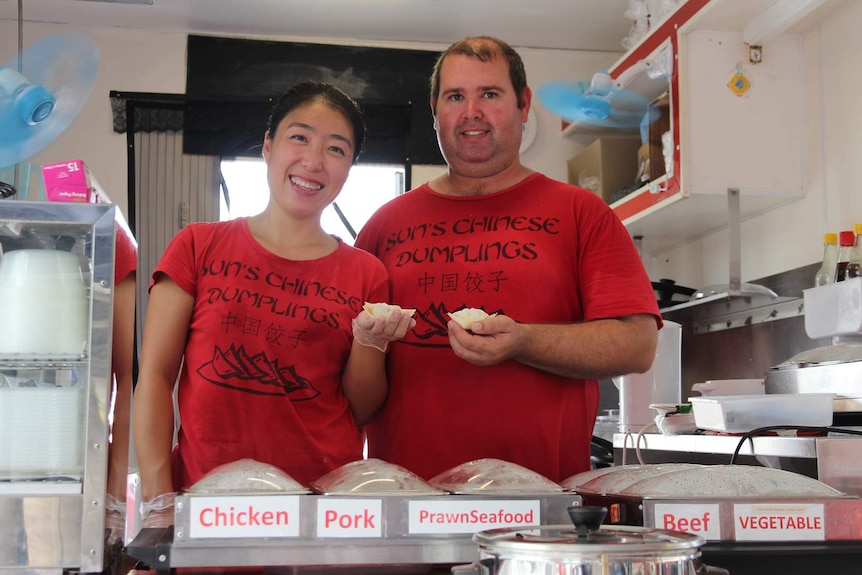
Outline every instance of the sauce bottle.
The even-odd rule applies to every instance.
[[[848,264],[845,271],[845,277],[848,279],[858,277],[862,277],[862,224],[854,224],[855,244],[850,253]]]
[[[839,234],[839,240],[838,259],[836,267],[835,281],[839,282],[846,279],[846,270],[849,264],[851,252],[856,243],[856,237],[853,231],[841,231]]]
[[[838,237],[837,233],[824,233],[823,240],[824,245],[822,263],[815,276],[815,287],[817,287],[835,282],[838,251],[837,245]]]

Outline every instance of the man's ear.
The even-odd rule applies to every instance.
[[[522,94],[521,103],[520,107],[522,114],[522,123],[526,123],[528,118],[529,111],[531,107],[532,99],[532,93],[531,89],[526,85]]]

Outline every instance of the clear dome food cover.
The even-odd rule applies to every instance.
[[[813,478],[793,472],[777,469],[745,465],[704,465],[646,478],[631,484],[617,493],[621,495],[639,497],[733,497],[737,498],[752,497],[787,498],[812,497],[842,497],[843,493]]]
[[[251,459],[242,459],[216,467],[188,489],[186,491],[190,493],[259,493],[264,492],[298,494],[312,493],[308,488],[302,485],[277,467]]]
[[[607,472],[600,474],[593,474],[589,471],[572,477],[564,481],[563,485],[568,489],[585,493],[605,495],[610,494],[618,494],[631,485],[647,478],[663,478],[672,473],[691,468],[702,467],[698,464],[682,463],[665,463],[663,464],[653,464],[618,466],[612,467]]]
[[[434,487],[414,473],[400,466],[374,458],[350,462],[311,482],[311,488],[318,494],[373,496],[398,495],[441,495],[447,492]]]
[[[555,493],[564,491],[561,486],[540,474],[517,464],[493,458],[485,458],[464,463],[441,473],[430,480],[431,485],[455,494],[475,494],[492,493],[496,494],[547,493]]]

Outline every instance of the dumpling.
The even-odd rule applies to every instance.
[[[393,311],[398,310],[406,312],[411,318],[415,313],[417,309],[401,308],[400,306],[383,302],[374,303],[364,302],[363,309],[370,315],[376,317],[389,317]]]
[[[480,308],[463,308],[455,312],[448,312],[448,316],[465,329],[469,329],[474,322],[479,321],[493,317],[497,315],[496,313],[490,315]]]

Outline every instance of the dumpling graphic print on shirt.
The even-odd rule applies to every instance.
[[[307,378],[301,376],[293,365],[282,367],[277,359],[271,360],[262,352],[253,356],[248,355],[243,346],[236,347],[232,344],[226,351],[216,346],[213,359],[197,368],[197,373],[208,381],[216,385],[236,390],[259,395],[286,396],[292,401],[304,401],[316,398],[320,393]]]

